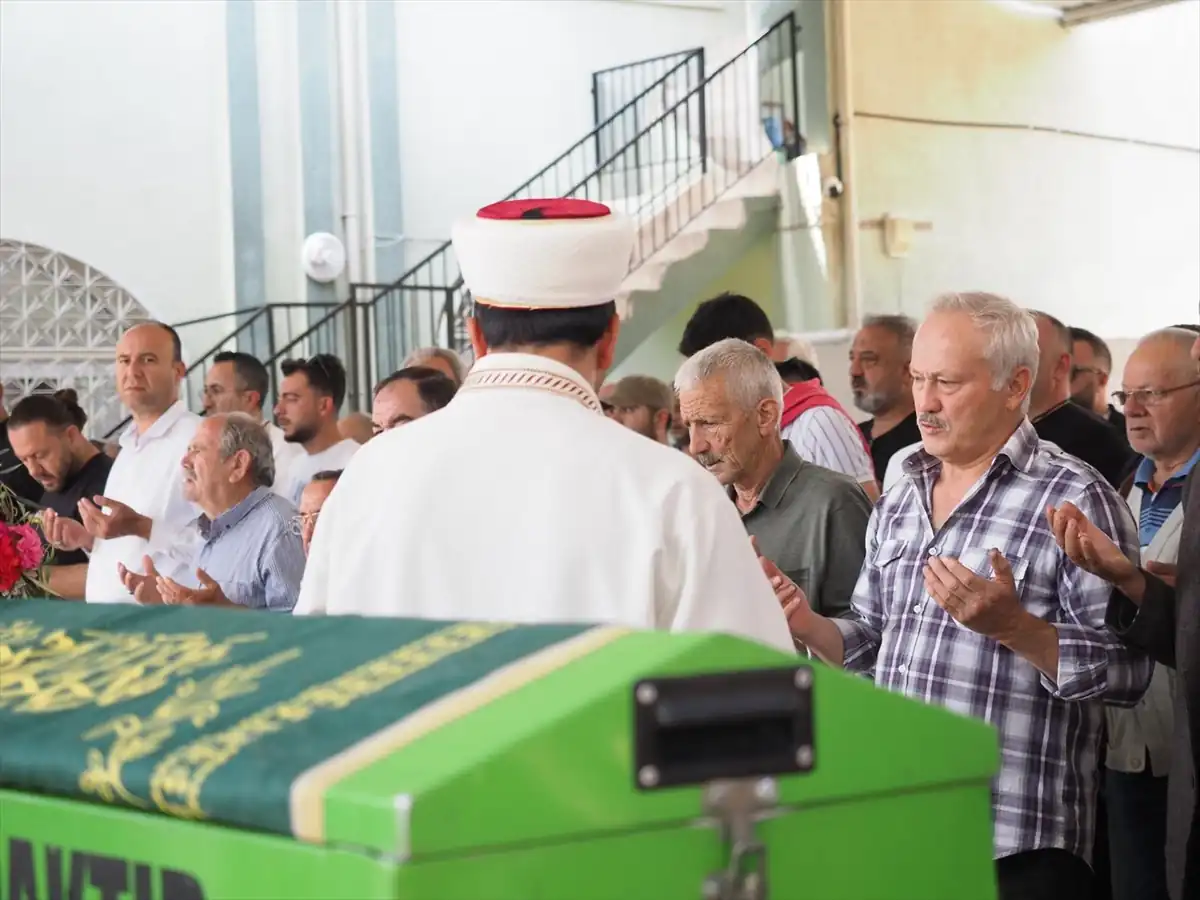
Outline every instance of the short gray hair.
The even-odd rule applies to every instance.
[[[250,458],[249,475],[256,486],[269,487],[273,484],[275,476],[275,464],[271,441],[263,424],[245,413],[235,412],[224,415],[220,434],[219,451],[222,460],[228,459],[239,451],[246,451]]]
[[[877,328],[888,332],[895,336],[900,346],[906,353],[910,354],[917,327],[917,323],[910,317],[898,314],[880,314],[865,317],[860,328]]]
[[[451,349],[433,346],[415,349],[404,359],[401,368],[406,368],[420,365],[431,359],[439,359],[447,363],[454,374],[455,379],[460,386],[467,376],[467,367],[463,359],[458,353]]]
[[[948,293],[937,297],[932,304],[931,312],[960,312],[968,315],[975,326],[986,338],[984,354],[993,372],[992,388],[997,391],[1006,387],[1019,367],[1030,369],[1031,381],[1037,376],[1039,356],[1038,329],[1033,315],[1004,297],[984,292]],[[1032,389],[1026,394],[1021,411],[1028,412]]]
[[[702,382],[718,376],[724,377],[731,399],[742,409],[748,411],[755,408],[764,399],[774,399],[782,416],[783,382],[770,358],[753,345],[739,339],[732,338],[719,341],[698,352],[686,360],[677,372],[674,381],[676,392],[692,390]]]

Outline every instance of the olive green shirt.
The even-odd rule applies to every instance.
[[[843,617],[849,614],[851,597],[864,561],[866,528],[873,506],[854,478],[802,460],[785,441],[783,459],[763,490],[756,506],[742,516],[746,531],[757,539],[760,551],[804,591],[813,610],[826,617]]]

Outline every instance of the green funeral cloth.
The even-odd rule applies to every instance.
[[[289,834],[289,791],[298,775],[414,712],[523,658],[588,630],[582,626],[521,626],[347,617],[307,618],[257,612],[33,601],[0,601],[0,786],[103,802]]]

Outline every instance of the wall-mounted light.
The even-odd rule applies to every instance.
[[[328,283],[337,279],[346,267],[346,250],[341,240],[335,235],[325,232],[317,232],[308,236],[304,242],[302,255],[304,268],[307,276],[314,281],[321,283]]]

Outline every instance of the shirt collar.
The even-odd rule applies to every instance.
[[[136,424],[132,422],[119,437],[118,442],[122,448],[131,448],[136,449],[140,445],[156,439],[166,434],[188,411],[182,400],[178,400],[159,416],[145,432],[139,435]]]
[[[1143,457],[1135,472],[1134,479],[1134,484],[1145,489],[1149,487],[1155,468],[1153,460],[1147,457]],[[1180,470],[1175,473],[1162,487],[1184,481],[1200,461],[1200,448],[1198,448]]]
[[[1027,474],[1035,460],[1039,444],[1039,438],[1031,422],[1025,417],[997,453],[989,472],[994,470],[999,460],[1005,459],[1017,470]],[[902,463],[903,470],[910,475],[926,472],[941,465],[941,461],[926,451],[922,445]]]
[[[782,501],[786,492],[800,472],[804,465],[803,461],[792,447],[790,441],[783,441],[784,452],[781,460],[776,469],[768,480],[759,498],[759,504],[771,508],[777,508]]]
[[[586,382],[580,373],[562,363],[538,355],[517,353],[490,353],[476,361],[460,389],[460,393],[492,389],[533,389],[570,398],[598,414],[602,414],[602,409],[594,388]]]
[[[261,486],[255,488],[249,495],[211,521],[206,514],[202,514],[197,518],[196,522],[202,537],[206,540],[214,539],[240,522],[255,508],[267,499],[271,493],[269,489]]]

